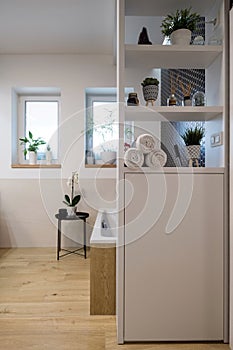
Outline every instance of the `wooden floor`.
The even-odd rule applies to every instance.
[[[228,350],[229,346],[222,344],[138,344],[117,345],[116,340],[115,316],[90,316],[89,309],[89,259],[85,260],[78,256],[68,256],[57,262],[55,258],[56,254],[55,249],[0,249],[0,349],[9,350],[42,350],[46,349],[55,350],[97,350],[101,349],[113,350],[118,349],[131,350],[176,350]]]

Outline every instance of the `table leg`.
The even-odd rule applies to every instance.
[[[83,230],[84,234],[84,257],[86,260],[86,219],[84,219],[83,222],[84,227],[83,229],[84,231]]]
[[[58,219],[58,229],[57,244],[57,260],[59,260],[59,253],[61,249],[61,221],[62,220]]]

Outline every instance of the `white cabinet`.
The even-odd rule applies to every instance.
[[[126,173],[125,201],[126,205],[125,214],[125,308],[124,312],[125,334],[125,341],[168,341],[223,340],[223,187],[223,174],[194,174],[192,180],[189,174],[134,174]],[[184,198],[184,190],[189,191],[193,182],[190,205]],[[180,183],[186,187],[182,192],[179,187]]]

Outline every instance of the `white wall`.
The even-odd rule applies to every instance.
[[[84,169],[84,143],[85,87],[112,87],[116,85],[115,78],[115,67],[111,56],[94,55],[1,55],[0,60],[0,177],[0,247],[41,246],[56,246],[56,221],[54,215],[58,208],[65,207],[62,203],[64,193],[69,193],[69,188],[66,184],[66,180],[74,170],[78,170],[80,174],[80,188],[82,192],[82,198],[79,209],[91,211],[90,223],[94,223],[95,213],[99,206],[115,206],[115,169],[105,169],[100,172],[93,169]],[[61,89],[61,100],[60,141],[61,169],[11,169],[12,137],[12,89],[20,87],[55,87]]]

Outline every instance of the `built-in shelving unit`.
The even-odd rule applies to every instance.
[[[125,44],[125,63],[126,67],[145,67],[153,69],[154,68],[206,68],[211,65],[216,58],[222,53],[222,46],[203,45],[196,45],[184,46],[176,45],[175,47],[171,45],[139,45]]]
[[[204,0],[179,1],[165,0],[158,2],[151,0],[117,0],[118,23],[117,56],[117,72],[119,119],[119,156],[117,162],[118,186],[118,213],[117,281],[117,300],[118,344],[130,341],[159,341],[214,340],[228,342],[227,294],[228,264],[227,259],[228,243],[227,228],[228,188],[228,102],[228,22],[229,0]],[[124,146],[122,141],[125,137],[123,125],[131,121],[139,133],[150,132],[162,140],[163,134],[170,122],[184,122],[205,122],[205,168],[171,167],[156,170],[146,167],[131,169],[124,166]],[[205,106],[181,106],[181,100],[177,107],[161,106],[158,100],[154,106],[145,106],[141,90],[141,83],[144,78],[152,76],[162,77],[162,69],[205,69],[205,93],[207,102]],[[205,24],[205,45],[162,45],[162,38],[155,32],[160,30],[162,18],[168,14],[190,6],[204,18],[205,23],[217,18],[218,25]],[[137,45],[137,39],[141,26],[148,27],[157,39],[151,45]],[[127,87],[133,88],[139,95],[140,106],[126,106],[125,92]],[[184,215],[179,219],[173,235],[168,235],[167,229],[177,208],[183,211],[185,199],[187,201]],[[222,142],[214,146],[210,143],[213,135],[222,136]],[[214,36],[220,37],[221,45],[210,45]],[[162,206],[155,221],[156,209]],[[170,90],[166,87],[166,94],[168,99]],[[188,288],[189,292],[182,296],[183,291]],[[150,219],[152,224],[145,230]]]

